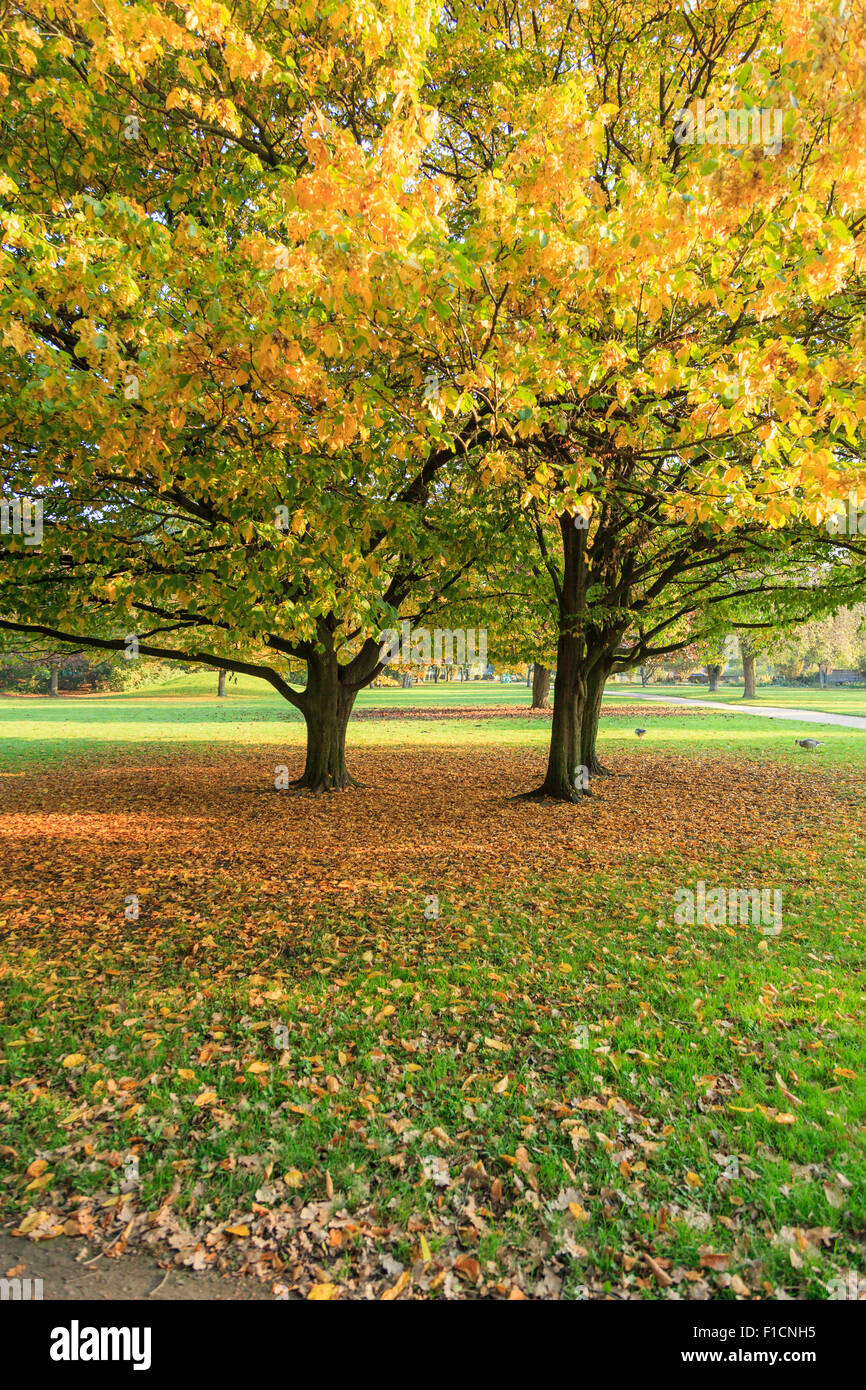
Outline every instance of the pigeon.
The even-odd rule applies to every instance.
[[[639,738],[646,734],[646,729],[641,728],[637,728],[634,732]]]
[[[821,746],[824,746],[823,741],[819,741],[813,738],[807,738],[795,740],[795,744],[806,749],[814,750]]]

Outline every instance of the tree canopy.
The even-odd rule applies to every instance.
[[[686,618],[761,594],[809,609],[815,574],[851,602],[862,592],[864,540],[827,529],[839,500],[866,495],[863,416],[866,29],[862,9],[831,3],[606,3],[296,4],[109,3],[10,4],[0,54],[3,87],[0,438],[6,487],[42,501],[46,536],[38,548],[15,539],[2,550],[0,619],[9,631],[119,648],[131,627],[145,651],[260,673],[306,714],[311,740],[305,786],[346,786],[344,732],[355,694],[379,669],[378,634],[396,614],[443,598],[478,561],[512,563],[505,533],[513,530],[539,597],[538,632],[554,614],[558,630],[553,734],[544,793],[574,800],[576,767],[593,763],[598,705],[606,676],[691,640]],[[307,689],[293,690],[282,674],[288,658],[307,661]]]

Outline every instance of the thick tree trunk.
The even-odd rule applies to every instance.
[[[219,669],[218,676],[218,697],[226,697],[226,673],[224,669]]]
[[[709,679],[709,693],[716,693],[718,686],[718,681],[722,668],[718,665],[708,665],[706,669]]]
[[[50,668],[50,681],[49,694],[53,697],[57,697],[59,693],[59,664],[53,663]]]
[[[754,654],[749,655],[744,652],[742,654],[744,678],[744,691],[743,698],[748,699],[753,699],[756,695],[756,658]]]
[[[306,762],[302,777],[292,784],[296,787],[315,793],[344,789],[356,783],[347,770],[345,745],[347,727],[357,692],[345,690],[340,678],[341,671],[333,650],[323,654],[318,652],[308,657],[308,678],[302,706],[307,732]]]
[[[532,709],[546,709],[550,707],[549,697],[551,677],[550,669],[536,662],[534,666],[532,681]]]

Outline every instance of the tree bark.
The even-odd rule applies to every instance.
[[[576,804],[588,793],[580,777],[582,725],[587,693],[584,621],[585,609],[585,555],[586,533],[575,528],[572,517],[566,513],[559,519],[563,546],[563,578],[558,598],[559,628],[551,735],[546,776],[541,786],[527,795],[531,797],[548,797]]]
[[[718,686],[718,680],[722,669],[720,665],[712,664],[707,666],[707,672],[709,679],[709,693],[716,693]]]
[[[219,669],[218,676],[218,697],[222,698],[226,696],[226,673],[224,669]]]
[[[600,660],[587,674],[587,695],[583,715],[581,735],[581,751],[583,764],[587,767],[589,776],[614,776],[612,772],[601,764],[597,756],[596,747],[602,700],[606,681],[610,672],[610,665]]]
[[[59,663],[53,662],[50,667],[50,683],[49,692],[50,696],[55,697],[59,696]]]
[[[742,652],[744,679],[744,691],[743,698],[748,699],[753,699],[756,695],[756,658],[754,654],[749,654]]]
[[[344,789],[356,783],[347,770],[345,743],[347,727],[357,692],[345,689],[336,655],[332,649],[323,652],[315,651],[308,658],[308,676],[302,706],[307,732],[306,762],[303,775],[291,785],[315,793]]]
[[[551,677],[550,669],[536,662],[534,666],[532,678],[532,709],[546,709],[550,707],[549,697]]]

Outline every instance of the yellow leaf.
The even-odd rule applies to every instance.
[[[381,1295],[381,1301],[390,1301],[396,1299],[410,1281],[411,1273],[409,1270],[404,1270],[398,1278],[395,1284]]]
[[[86,1055],[79,1053],[71,1053],[64,1057],[62,1061],[62,1066],[67,1069],[79,1066],[86,1062]]]
[[[796,1118],[794,1114],[783,1112],[776,1115],[775,1119],[777,1124],[792,1125],[796,1123]]]
[[[301,1171],[296,1169],[290,1169],[284,1175],[284,1182],[290,1188],[297,1188],[301,1186],[303,1182],[303,1175]]]
[[[336,1285],[329,1283],[320,1283],[313,1286],[308,1295],[308,1301],[325,1301],[333,1299],[338,1290]]]
[[[426,1262],[429,1262],[431,1258],[431,1251],[426,1238],[422,1232],[419,1237],[419,1245],[422,1259]]]
[[[42,1159],[36,1159],[27,1167],[26,1172],[29,1177],[36,1178],[42,1175],[48,1169],[48,1164],[46,1160]]]
[[[253,1061],[247,1069],[248,1073],[259,1074],[267,1072],[270,1064],[264,1061]]]
[[[53,1180],[53,1173],[49,1172],[35,1178],[25,1186],[25,1191],[35,1191],[40,1190],[50,1185]]]
[[[20,1236],[28,1235],[36,1226],[49,1219],[50,1215],[47,1211],[42,1210],[38,1210],[28,1214],[12,1234]]]
[[[195,1072],[188,1068],[180,1068],[177,1073],[178,1077],[184,1080],[195,1080]]]
[[[686,1183],[691,1187],[696,1188],[702,1186],[702,1179],[695,1173],[691,1171],[686,1173],[685,1178]]]
[[[225,1232],[226,1234],[238,1237],[248,1237],[250,1233],[249,1227],[243,1224],[240,1224],[235,1226],[225,1228]]]
[[[218,1099],[216,1091],[211,1090],[205,1090],[198,1095],[193,1102],[196,1107],[201,1107],[214,1104]]]
[[[585,1209],[577,1202],[570,1202],[568,1208],[570,1213],[576,1221],[583,1222],[588,1221],[589,1216]]]

